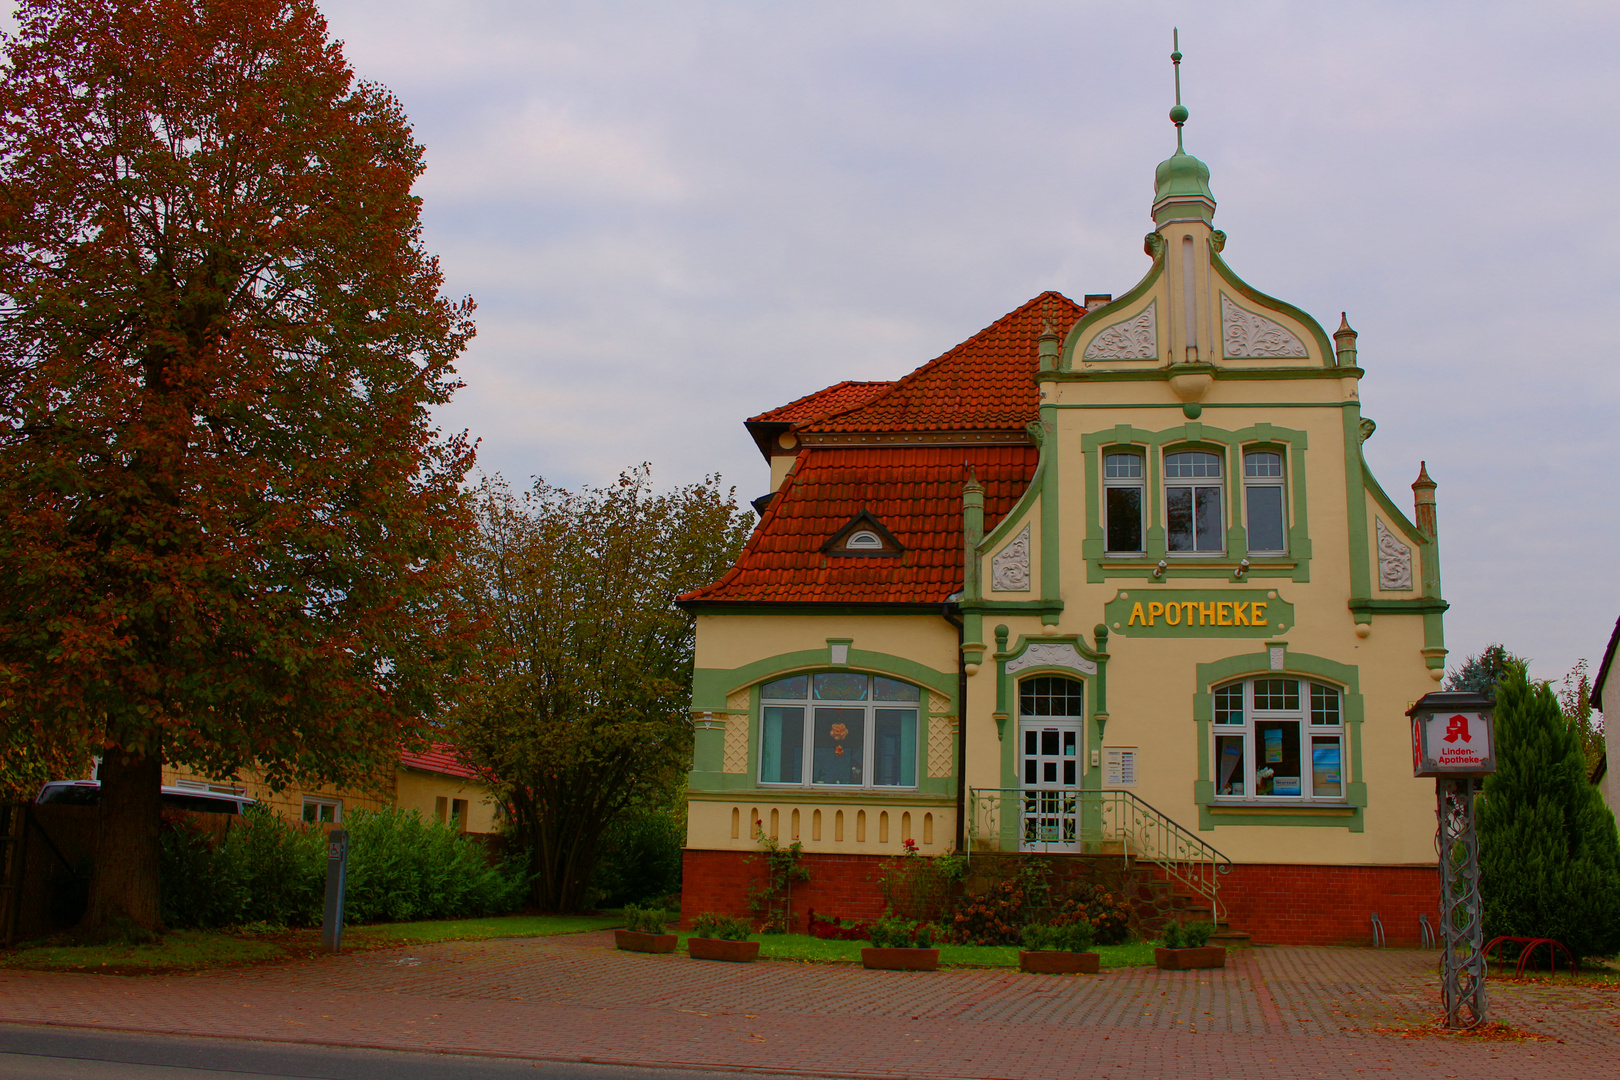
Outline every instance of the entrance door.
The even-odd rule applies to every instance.
[[[1079,851],[1079,793],[1083,748],[1083,683],[1058,677],[1041,677],[1027,680],[1020,684],[1019,765],[1021,786],[1019,796],[1021,818],[1020,849],[1027,851]]]

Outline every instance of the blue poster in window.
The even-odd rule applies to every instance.
[[[1265,759],[1266,763],[1278,763],[1283,760],[1282,739],[1283,733],[1280,728],[1271,728],[1263,732]]]
[[[1279,795],[1301,795],[1301,781],[1299,777],[1291,777],[1277,776],[1273,778],[1272,794]]]
[[[1319,794],[1331,789],[1337,789],[1341,782],[1340,748],[1336,745],[1313,747],[1312,756],[1314,786]]]

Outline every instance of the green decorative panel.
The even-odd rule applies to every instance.
[[[1294,625],[1294,605],[1263,589],[1175,590],[1148,588],[1122,592],[1105,605],[1105,617],[1111,632],[1129,637],[1266,637],[1285,632]]]

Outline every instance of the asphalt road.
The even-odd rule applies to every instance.
[[[513,1080],[697,1080],[750,1080],[751,1074],[732,1072],[718,1073],[547,1062],[480,1056],[409,1053],[308,1045],[152,1035],[57,1027],[0,1024],[0,1080]]]

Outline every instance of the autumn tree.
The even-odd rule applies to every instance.
[[[688,769],[692,735],[688,711],[694,640],[693,619],[673,605],[674,597],[718,578],[738,556],[753,518],[714,477],[660,495],[653,488],[645,465],[605,487],[570,491],[538,481],[520,496],[495,479],[477,491],[478,539],[461,563],[459,606],[475,614],[484,629],[468,687],[457,705],[452,732],[463,753],[499,790],[518,840],[529,852],[535,903],[546,910],[571,911],[586,906],[605,831],[626,811],[668,801]]]
[[[436,682],[461,632],[437,597],[453,537],[467,525],[461,485],[472,458],[464,438],[440,436],[428,414],[457,388],[452,363],[472,334],[471,303],[443,299],[438,262],[423,251],[414,184],[424,160],[398,104],[382,87],[357,80],[310,0],[23,0],[0,74],[0,581],[0,748],[32,741],[102,754],[101,841],[85,927],[156,926],[160,766],[177,762],[220,777],[251,765],[273,784],[368,777],[434,707]]]

